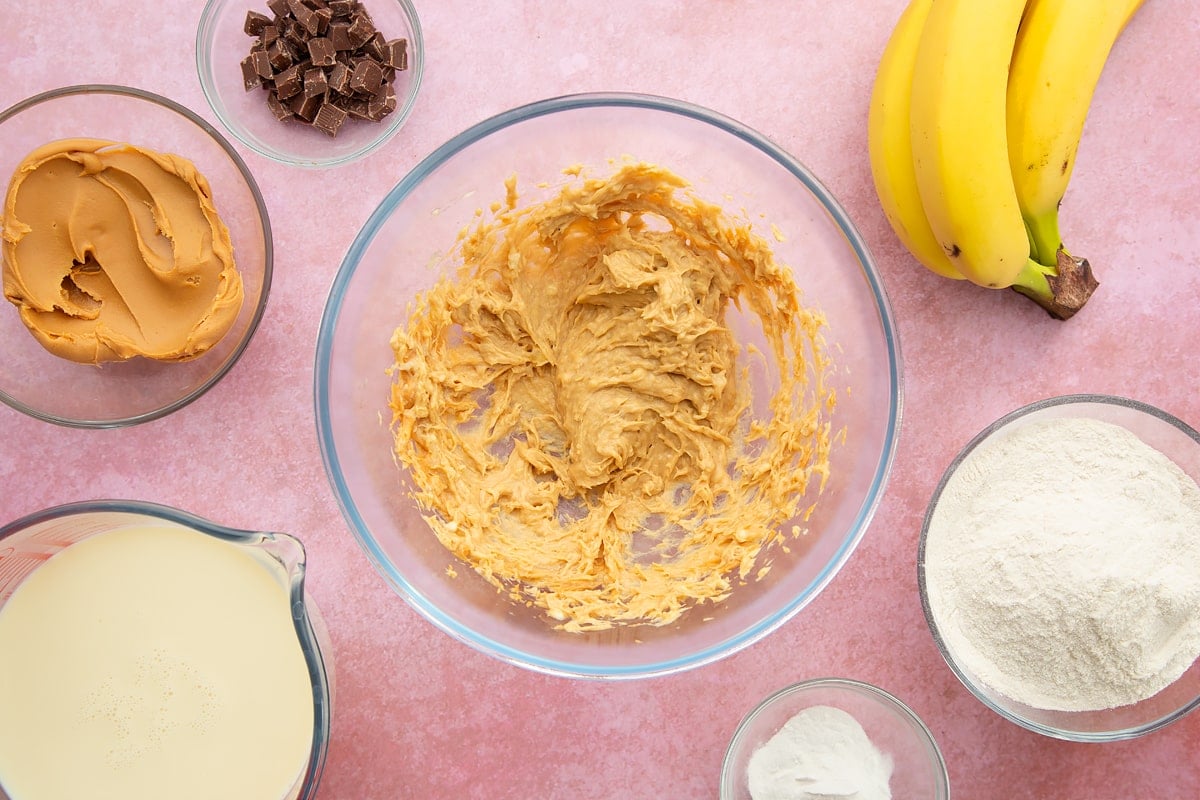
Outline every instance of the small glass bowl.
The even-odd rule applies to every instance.
[[[986,707],[1024,728],[1049,737],[1076,742],[1106,742],[1135,738],[1166,726],[1200,706],[1200,659],[1172,684],[1153,696],[1134,704],[1098,711],[1075,712],[1039,709],[1020,703],[990,688],[958,659],[944,638],[929,598],[926,569],[926,551],[929,529],[941,495],[949,480],[979,446],[994,436],[1041,420],[1069,418],[1095,419],[1124,427],[1175,462],[1187,474],[1200,482],[1200,433],[1170,414],[1140,401],[1101,394],[1076,394],[1049,398],[1026,405],[998,419],[974,437],[952,461],[930,499],[919,540],[918,563],[919,590],[926,620],[941,655],[960,682]]]
[[[306,555],[302,541],[288,534],[231,529],[169,506],[133,500],[98,500],[66,504],[38,511],[0,526],[0,606],[4,605],[22,582],[53,555],[94,535],[119,528],[146,525],[193,530],[251,551],[288,589],[296,636],[306,661],[312,688],[314,729],[308,762],[283,800],[313,800],[320,784],[328,749],[336,687],[331,642],[326,624],[316,605],[305,595]],[[0,800],[9,798],[0,786]]]
[[[201,14],[196,37],[196,65],[203,92],[217,118],[234,137],[258,153],[279,163],[310,168],[328,168],[350,163],[382,147],[402,126],[412,112],[422,79],[424,64],[423,36],[417,13],[409,0],[365,0],[363,7],[369,12],[378,30],[389,39],[407,38],[408,69],[397,72],[394,80],[397,108],[378,123],[348,118],[334,138],[308,125],[278,120],[269,110],[263,89],[245,90],[240,66],[254,39],[243,31],[248,10],[272,16],[264,0],[208,0]]]
[[[216,209],[229,230],[235,258],[244,286],[243,308],[228,333],[208,351],[192,360],[166,363],[143,358],[94,365],[73,362],[50,353],[30,333],[11,304],[0,300],[0,338],[6,349],[0,363],[0,401],[30,416],[61,425],[84,428],[122,427],[160,418],[200,397],[229,371],[247,346],[263,314],[269,294],[273,267],[273,237],[266,207],[255,180],[239,154],[215,128],[192,111],[167,98],[138,89],[112,85],[81,85],[59,88],[25,99],[0,113],[0,137],[6,145],[0,153],[0,176],[6,185],[21,161],[35,148],[55,140],[81,137],[125,142],[187,157],[209,182]]]
[[[930,731],[911,709],[888,692],[869,684],[849,679],[823,678],[798,683],[782,689],[767,697],[741,721],[728,746],[722,766],[720,792],[720,800],[749,800],[748,775],[749,762],[754,752],[774,736],[788,720],[805,709],[816,706],[829,706],[847,712],[857,720],[874,746],[891,758],[893,769],[889,785],[894,798],[926,798],[930,800],[946,800],[949,796],[949,781],[943,757]]]

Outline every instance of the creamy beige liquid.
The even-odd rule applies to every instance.
[[[0,784],[12,800],[277,800],[291,794],[309,755],[314,723],[311,680],[289,611],[289,593],[281,578],[252,552],[192,530],[166,527],[133,527],[101,533],[61,551],[30,575],[0,610]]]

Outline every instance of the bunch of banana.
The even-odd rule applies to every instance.
[[[1144,0],[909,0],[883,52],[872,93],[868,123],[870,160],[877,194],[891,226],[914,257],[935,273],[993,288],[1011,287],[1034,300],[1055,318],[1067,319],[1083,306],[1098,285],[1086,259],[1072,257],[1062,244],[1058,226],[1058,208],[1070,179],[1083,126],[1104,63],[1121,30]]]

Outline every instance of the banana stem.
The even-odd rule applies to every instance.
[[[1088,259],[1071,256],[1060,244],[1055,254],[1056,266],[1050,267],[1039,263],[1031,258],[1012,286],[1014,290],[1033,300],[1053,318],[1063,320],[1070,318],[1081,309],[1099,285],[1093,274]]]
[[[1031,244],[1031,259],[1043,265],[1056,265],[1058,252],[1063,246],[1058,223],[1057,209],[1053,212],[1036,217],[1026,216],[1024,220]]]

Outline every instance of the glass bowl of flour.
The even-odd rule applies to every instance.
[[[949,784],[943,757],[930,731],[910,708],[886,691],[866,683],[842,678],[823,678],[793,684],[767,697],[742,720],[729,743],[722,767],[720,800],[818,800],[835,797],[880,800],[916,797],[940,800],[949,798]]]
[[[1200,702],[1200,433],[1162,409],[1128,398],[1090,394],[1054,397],[1025,406],[1001,418],[976,436],[951,463],[931,499],[920,538],[918,568],[922,604],[934,639],[955,676],[985,705],[1028,730],[1069,741],[1100,742],[1132,738],[1158,729],[1186,715]]]

